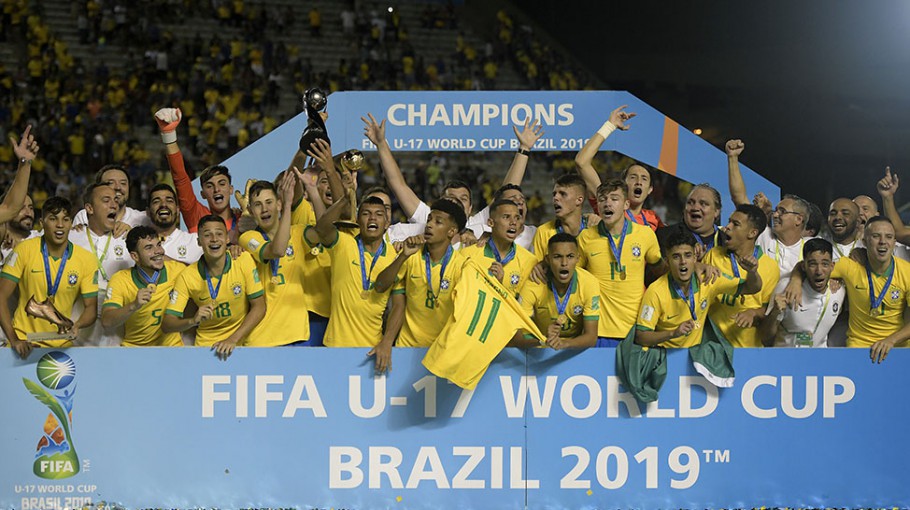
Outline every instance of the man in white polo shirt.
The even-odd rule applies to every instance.
[[[110,164],[102,167],[95,175],[95,184],[107,184],[115,191],[115,200],[119,208],[114,221],[126,224],[131,228],[140,225],[149,225],[149,220],[144,211],[140,211],[127,206],[130,190],[130,180],[128,174],[119,164]],[[75,216],[73,222],[74,227],[78,225],[84,225],[88,223],[86,210],[82,209]]]
[[[820,238],[814,238],[805,242],[803,255],[806,277],[802,284],[802,302],[796,309],[792,308],[782,294],[776,295],[768,317],[759,326],[759,336],[765,346],[790,347],[828,347],[828,334],[843,310],[845,291],[841,285],[835,292],[829,285],[830,275],[834,267],[832,243]]]
[[[202,250],[197,241],[197,233],[190,233],[176,227],[179,220],[177,196],[175,190],[167,184],[157,184],[151,190],[146,212],[153,228],[162,240],[162,245],[168,258],[186,264],[196,263],[202,255]]]

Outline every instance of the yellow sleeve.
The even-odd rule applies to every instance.
[[[392,294],[406,294],[406,288],[407,278],[412,269],[411,266],[414,255],[412,255],[402,265],[397,273],[395,282],[392,288]]]
[[[15,282],[18,282],[23,273],[25,262],[31,254],[27,250],[23,249],[23,243],[21,243],[15,247],[12,254],[8,258],[2,269],[2,276]]]
[[[524,315],[532,319],[533,320],[535,310],[534,309],[537,304],[539,297],[538,288],[542,285],[531,282],[523,286],[519,293],[518,299]]]
[[[759,294],[759,296],[763,305],[767,305],[773,296],[775,287],[777,286],[779,280],[780,272],[779,266],[775,263],[770,263],[763,266],[759,264],[759,273],[762,279],[762,290]]]
[[[254,299],[263,295],[264,291],[260,276],[254,262],[251,257],[241,257],[238,261],[243,269],[243,273],[245,282],[246,294],[249,299]]]
[[[98,284],[98,272],[95,265],[90,262],[87,258],[83,258],[83,269],[85,277],[81,278],[80,287],[81,296],[84,298],[88,298],[97,297],[99,289]]]
[[[240,246],[248,252],[256,261],[264,263],[267,262],[262,256],[263,251],[264,249],[270,241],[266,241],[262,233],[254,229],[245,232],[240,236],[239,241]]]
[[[839,278],[844,279],[853,275],[859,266],[857,262],[847,257],[841,257],[835,265],[829,278],[835,279]]]
[[[545,227],[541,225],[536,232],[532,242],[533,252],[538,261],[543,261],[548,251],[548,239],[544,239],[545,235]]]
[[[645,227],[645,261],[649,264],[657,264],[661,259],[661,255],[658,241],[654,231],[649,227]]]
[[[315,213],[311,203],[305,199],[301,199],[300,202],[292,207],[291,225],[300,225],[313,226],[316,222]]]
[[[741,290],[746,280],[742,278],[736,278],[732,276],[722,273],[714,283],[712,288],[714,295],[725,294],[733,296],[737,296],[741,294]],[[770,286],[771,290],[773,291],[774,286]]]
[[[581,288],[579,289],[584,297],[583,310],[583,320],[587,321],[592,320],[599,320],[600,312],[600,289],[599,284],[593,276],[590,278],[580,279],[579,282]]]
[[[657,280],[659,281],[649,287],[645,292],[636,325],[636,328],[650,331],[654,331],[657,325],[660,316],[662,312],[662,308],[657,288],[659,287],[662,280]]]
[[[168,301],[168,305],[165,313],[181,318],[189,300],[189,286],[186,271],[177,278],[173,289],[170,293]]]
[[[128,280],[130,274],[130,270],[123,270],[116,273],[112,278],[108,286],[106,298],[103,304],[102,308],[122,308],[128,304],[127,294]]]

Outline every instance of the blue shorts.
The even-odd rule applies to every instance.
[[[324,346],[323,341],[328,322],[328,318],[322,316],[309,311],[310,337],[308,341],[295,343],[290,345],[297,346]]]
[[[595,347],[599,348],[604,347],[617,347],[622,340],[623,339],[603,337],[598,337],[596,342]]]

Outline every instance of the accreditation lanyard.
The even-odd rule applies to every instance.
[[[641,218],[642,222],[638,224],[651,227],[642,209],[639,214],[640,219]],[[625,212],[626,216],[634,223],[638,223],[635,217],[630,210],[627,209]]]
[[[609,242],[612,254],[616,263],[619,268],[620,272],[625,272],[625,269],[621,262],[621,256],[625,238],[629,227],[628,220],[624,218],[623,221],[622,232],[620,235],[620,239],[618,244],[614,241],[612,233],[603,226],[603,230]]]
[[[855,247],[857,241],[856,238],[850,245],[850,247],[845,254],[841,249],[838,243],[834,242],[832,247],[836,250],[840,258],[848,257],[852,251]]]
[[[222,270],[222,273],[219,277],[217,285],[213,287],[211,280],[208,274],[207,264],[204,261],[202,266],[203,270],[203,276],[205,279],[208,286],[209,293],[211,298],[214,302],[217,298],[224,275],[224,270]],[[225,264],[229,263],[230,257],[229,253],[226,256]]]
[[[488,245],[493,253],[496,261],[500,263],[503,267],[509,263],[516,255],[516,250],[514,242],[511,244],[510,248],[505,257],[502,257],[491,237],[488,241]]]
[[[734,253],[732,251],[728,254],[731,261],[732,269],[733,273],[736,278],[741,278],[741,275],[736,258]],[[758,257],[758,247],[755,247],[753,251],[753,257],[757,259]]]
[[[86,231],[88,242],[91,248],[97,264],[98,269],[102,277],[107,282],[109,279],[103,267],[103,263],[107,256],[112,237],[112,233],[108,234],[104,249],[102,254],[99,258],[97,250],[92,240],[92,234],[91,230],[87,228]]]
[[[683,294],[681,289],[675,280],[671,278],[670,281],[674,291],[684,300],[689,310],[692,319],[697,325],[698,321],[695,310],[695,294],[693,286],[693,282],[690,278],[689,285],[689,292],[687,297]]]
[[[866,265],[866,270],[869,289],[870,307],[870,311],[875,315],[875,311],[881,307],[880,315],[884,313],[884,309],[883,304],[884,298],[888,291],[892,282],[895,270],[895,265],[893,255],[889,267],[886,273],[888,275],[880,294],[876,296],[874,291],[872,274],[873,274],[872,270],[868,263]]]
[[[270,267],[272,279],[277,278],[280,264],[280,257],[278,258],[267,260]],[[263,229],[257,228],[257,230],[261,233],[263,237],[266,242],[270,242],[270,239],[268,235]]]
[[[48,298],[53,298],[57,292],[64,272],[64,268],[70,255],[69,244],[68,242],[64,252],[55,278],[52,282],[50,272],[49,253],[45,242],[42,238],[41,247],[45,272]]]
[[[376,253],[372,257],[369,273],[367,273],[365,266],[365,258],[364,254],[365,250],[361,236],[356,237],[359,254],[360,266],[362,281],[362,290],[365,292],[370,290],[371,282],[371,276],[374,268],[378,260],[385,252],[385,243],[383,240],[380,246]]]
[[[782,260],[781,251],[781,247],[782,243],[780,243],[779,239],[775,239],[775,243],[776,261],[780,264]],[[803,254],[802,256],[803,247],[805,240],[801,238],[800,241],[799,253],[797,261],[798,262],[803,260]]]
[[[447,266],[453,253],[453,249],[451,245],[449,245],[441,261],[440,276],[440,282],[439,291],[435,293],[433,291],[431,262],[428,248],[425,249],[423,255],[424,256],[428,290],[428,297],[434,300],[441,294],[442,288],[442,283],[444,279],[444,274]]]
[[[582,215],[579,231],[579,235],[587,228],[588,224],[586,215]],[[556,227],[557,233],[563,233],[564,229],[561,221],[557,219],[556,222]]]

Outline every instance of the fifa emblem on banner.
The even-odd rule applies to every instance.
[[[33,468],[34,475],[47,479],[64,479],[76,475],[80,469],[80,463],[73,443],[72,426],[72,415],[76,373],[75,364],[70,356],[58,351],[52,351],[41,357],[36,366],[37,378],[41,385],[23,377],[24,385],[30,393],[50,410],[42,428],[43,434],[37,444]]]

